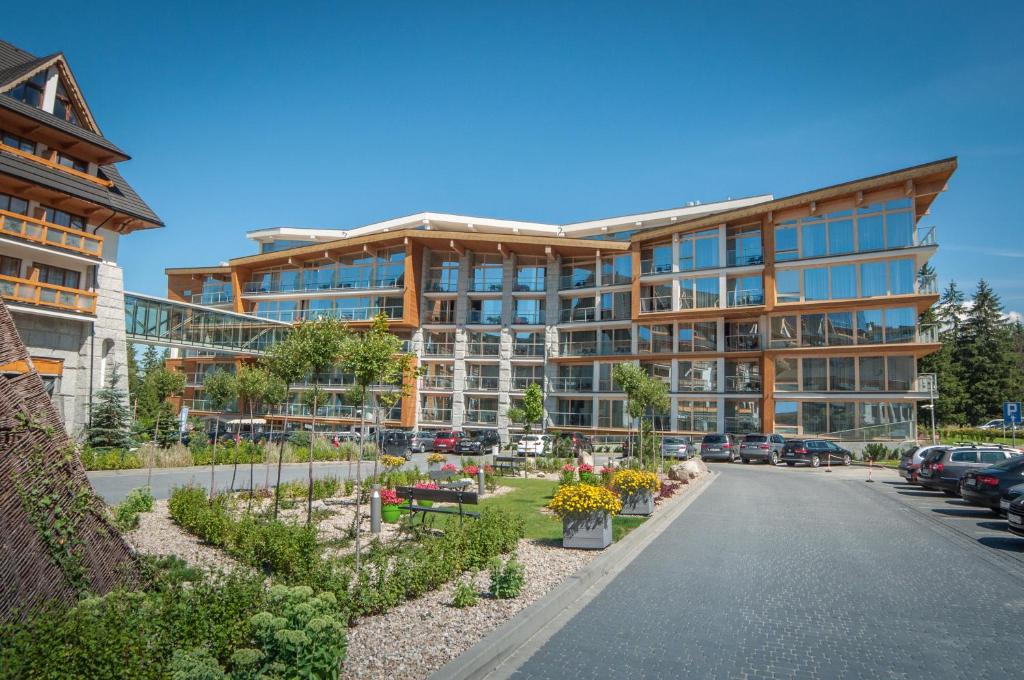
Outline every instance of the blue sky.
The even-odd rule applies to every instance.
[[[567,222],[760,193],[789,194],[956,154],[961,167],[922,224],[937,225],[940,249],[935,262],[943,286],[951,279],[972,290],[981,275],[990,280],[1010,311],[1024,311],[1024,248],[1019,237],[1024,206],[1024,57],[1018,48],[1024,28],[1024,2],[751,3],[367,2],[72,3],[54,0],[5,6],[1,37],[36,54],[64,51],[105,134],[134,157],[121,170],[168,225],[121,241],[128,289],[164,294],[164,267],[211,264],[255,251],[244,232],[266,226],[349,227],[424,210],[554,222]]]

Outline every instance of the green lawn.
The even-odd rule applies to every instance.
[[[554,540],[562,540],[562,521],[553,515],[540,513],[540,509],[550,501],[557,486],[557,482],[545,480],[505,477],[500,479],[500,485],[512,487],[516,490],[491,498],[484,498],[481,502],[481,506],[499,508],[520,515],[524,520],[526,537],[531,539]],[[617,541],[644,522],[646,517],[613,517],[613,538]]]

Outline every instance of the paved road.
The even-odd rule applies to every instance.
[[[625,570],[511,675],[516,678],[844,678],[950,678],[1013,677],[1020,675],[1019,628],[1024,616],[1024,569],[1013,551],[969,539],[943,522],[947,515],[914,509],[904,503],[891,472],[876,475],[877,483],[866,485],[864,469],[817,470],[719,464],[713,467],[722,475]],[[945,497],[930,499],[938,507],[945,505]]]

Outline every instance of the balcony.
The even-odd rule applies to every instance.
[[[470,343],[467,349],[467,356],[474,357],[492,357],[496,358],[500,356],[500,342],[493,342],[491,343]]]
[[[518,342],[513,344],[513,358],[543,358],[545,354],[544,342],[534,343],[520,343]]]
[[[192,295],[190,301],[195,304],[210,306],[228,304],[232,303],[234,299],[232,290],[221,290],[219,291],[213,291]]]
[[[726,384],[725,386],[726,392],[735,393],[761,393],[762,388],[762,384],[760,376],[751,376],[747,377],[741,376],[726,376]]]
[[[426,282],[425,291],[429,293],[454,293],[458,291],[457,276],[450,279],[431,279]]]
[[[735,335],[725,335],[725,350],[730,352],[753,351],[758,351],[761,346],[760,334],[737,334]]]
[[[577,377],[567,376],[560,376],[549,379],[549,391],[558,392],[593,392],[593,378],[582,376]]]
[[[543,385],[543,379],[531,376],[514,376],[511,380],[510,387],[511,391],[523,392],[532,384]]]
[[[23,240],[47,246],[55,246],[74,253],[98,258],[102,255],[103,237],[21,215],[0,209],[0,234],[17,237]]]
[[[335,404],[318,406],[316,410],[316,418],[338,418],[355,419],[360,418],[362,409],[356,405]],[[311,417],[311,411],[310,407],[304,404],[296,404],[288,404],[285,410],[288,416],[307,417]]]
[[[739,253],[732,250],[727,251],[726,267],[738,267],[758,265],[763,264],[763,255],[759,253]]]
[[[915,246],[933,246],[937,245],[937,241],[934,226],[927,229],[923,234],[918,230],[915,230]]]
[[[937,277],[934,273],[926,276],[918,276],[918,294],[924,295],[929,294],[938,294]]]
[[[642,297],[640,299],[640,309],[641,313],[672,311],[672,306],[671,293],[658,295]]]
[[[470,310],[468,323],[478,325],[501,325],[502,321],[501,313],[488,313],[477,310]]]
[[[427,375],[421,377],[421,389],[428,390],[450,390],[453,388],[454,380],[452,376],[445,376],[435,375],[433,376]]]
[[[368,273],[360,275],[343,277],[327,282],[301,280],[301,274],[293,281],[268,281],[264,279],[251,280],[244,285],[244,296],[256,296],[264,294],[324,292],[335,291],[381,290],[395,290],[404,288],[404,274],[396,275],[372,276]],[[360,267],[361,272],[366,270]]]
[[[390,320],[399,320],[403,319],[404,309],[400,306],[370,306],[366,307],[337,309],[274,310],[256,311],[255,316],[267,319],[286,322],[294,322],[324,318],[334,318],[344,321],[368,321],[373,319],[380,313],[384,313]]]
[[[465,377],[465,389],[477,391],[497,391],[499,386],[499,378],[496,376],[476,376],[470,375]]]
[[[451,425],[452,420],[452,408],[422,408],[420,412],[420,421],[426,422]]]
[[[717,381],[715,378],[708,379],[680,377],[677,382],[677,391],[683,393],[714,393],[718,392]]]
[[[453,357],[455,349],[455,342],[428,342],[424,343],[423,356],[444,357]]]
[[[764,297],[763,290],[759,289],[744,289],[742,290],[733,290],[727,292],[727,306],[731,308],[735,307],[758,306],[764,304]]]
[[[626,355],[631,354],[631,345],[627,343],[600,342],[570,342],[560,344],[560,355],[565,356],[620,355]]]
[[[466,410],[465,419],[466,423],[493,425],[497,423],[498,410],[487,410],[477,409],[475,410]]]
[[[559,290],[565,290],[591,288],[596,286],[596,278],[593,272],[581,272],[571,275],[564,275],[560,277],[560,281]]]
[[[554,426],[559,427],[571,427],[588,428],[593,427],[593,413],[553,412],[548,414]]]
[[[937,324],[927,324],[919,326],[917,342],[931,344],[936,344],[940,342]]]
[[[560,312],[560,323],[574,323],[593,322],[600,319],[599,310],[595,307],[575,307],[570,309],[562,309]]]
[[[486,279],[472,281],[469,288],[470,292],[497,293],[502,292],[502,283],[499,277],[497,280],[484,278]]]
[[[0,276],[0,297],[12,302],[36,305],[66,311],[88,314],[95,314],[97,294],[86,291],[8,276]]]
[[[543,325],[545,322],[545,314],[543,310],[530,312],[517,312],[514,316],[513,321],[513,325]]]

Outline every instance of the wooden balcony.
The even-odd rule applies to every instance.
[[[106,188],[111,188],[114,184],[112,180],[102,178],[74,169],[53,161],[5,144],[0,143],[0,151],[9,153],[57,171],[63,172]]]
[[[0,297],[12,302],[29,304],[77,313],[94,314],[96,307],[96,293],[24,279],[0,275]]]
[[[98,258],[102,256],[103,237],[91,234],[75,229],[58,225],[4,210],[0,210],[0,235],[12,236],[42,245],[58,247],[75,253]]]

